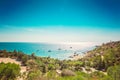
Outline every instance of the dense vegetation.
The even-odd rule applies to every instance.
[[[0,63],[0,80],[13,80],[17,78],[20,74],[20,69],[19,65],[12,63],[5,63],[7,64],[3,63]]]
[[[27,55],[22,52],[21,52],[14,50],[13,52],[9,52],[6,50],[1,50],[0,53],[0,57],[9,57],[17,60],[22,62],[22,65],[27,66],[27,70],[25,74],[24,72],[24,80],[119,80],[120,78],[120,41],[116,41],[118,42],[110,42],[101,46],[97,46],[94,50],[90,51],[88,51],[82,59],[76,60],[61,60],[55,59],[48,57],[37,57],[33,52],[31,55]],[[14,77],[15,78],[17,75]],[[2,62],[1,64],[3,64]],[[1,74],[3,74],[2,72]],[[4,78],[3,80],[5,80]]]
[[[102,44],[102,46],[96,46],[98,47],[93,50],[88,52],[86,56],[84,57],[84,61],[86,61],[86,62],[89,66],[93,67],[98,70],[106,71],[110,66],[120,65],[120,41],[116,41],[118,42],[110,42],[106,44]]]

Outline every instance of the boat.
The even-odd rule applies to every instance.
[[[72,49],[72,47],[69,48]]]
[[[58,50],[61,50],[61,48],[58,48]]]
[[[48,50],[48,52],[53,52],[50,50]]]

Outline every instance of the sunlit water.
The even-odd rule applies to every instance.
[[[89,45],[88,43],[88,45],[84,44],[54,44],[50,43],[52,44],[46,43],[17,43],[3,42],[5,43],[1,42],[0,45],[0,50],[4,50],[5,49],[9,51],[11,51],[15,50],[25,52],[23,53],[28,54],[35,53],[35,55],[44,57],[48,57],[49,56],[53,58],[62,59],[69,59],[69,56],[73,55],[75,52],[79,54],[83,54],[83,52],[85,52],[94,48],[94,47],[93,45]]]

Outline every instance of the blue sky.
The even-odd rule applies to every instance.
[[[88,42],[106,42],[112,40],[120,40],[120,4],[120,0],[0,0],[0,41],[5,41],[10,42],[8,41],[31,42],[79,42],[83,41]]]

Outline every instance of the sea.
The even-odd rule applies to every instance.
[[[69,59],[69,56],[71,56],[75,53],[82,55],[83,54],[86,52],[95,48],[94,45],[88,46],[89,44],[86,46],[83,44],[70,44],[54,43],[41,43],[25,42],[0,42],[0,50],[15,51],[13,50],[24,52],[22,53],[27,54],[29,55],[33,53],[37,56],[45,57],[49,57],[62,60],[67,59]]]

